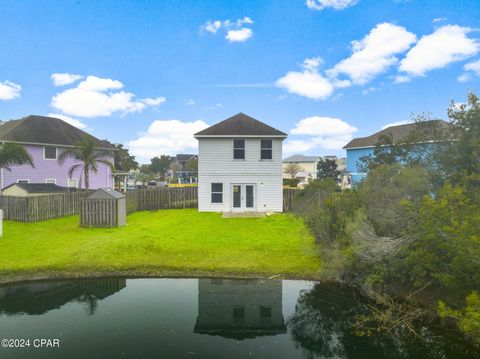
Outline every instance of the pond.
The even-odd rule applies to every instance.
[[[190,279],[133,279],[103,278],[98,279],[30,282],[0,287],[0,338],[29,339],[29,347],[21,348],[0,348],[0,358],[245,358],[470,358],[479,354],[465,342],[444,329],[422,328],[422,336],[428,340],[421,340],[413,335],[406,338],[376,337],[356,337],[351,329],[351,323],[360,305],[358,297],[351,290],[304,281],[274,280],[241,280],[212,278]]]

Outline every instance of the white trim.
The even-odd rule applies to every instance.
[[[57,146],[44,145],[43,148],[43,159],[46,160],[51,160],[56,161],[58,158],[58,150]],[[51,147],[55,148],[55,158],[46,158],[45,154],[46,150],[47,147]]]
[[[45,181],[45,183],[51,183],[56,184],[56,181],[58,181],[54,178],[46,178]],[[53,181],[54,182],[49,182],[49,181]]]
[[[30,179],[17,179],[17,182],[15,183],[30,183]],[[22,182],[21,182],[19,181],[24,181]],[[27,182],[23,182],[25,181]]]
[[[67,188],[78,188],[78,179],[76,178],[68,178],[67,181]],[[75,181],[75,187],[69,185],[71,184],[69,182],[71,181]]]

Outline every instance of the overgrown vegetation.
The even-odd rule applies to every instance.
[[[312,231],[322,249],[325,276],[358,288],[378,303],[362,318],[356,318],[364,333],[373,334],[372,321],[379,328],[387,328],[397,323],[413,334],[417,334],[414,323],[428,312],[436,312],[457,322],[460,330],[480,344],[480,302],[478,292],[480,285],[480,100],[475,94],[468,94],[468,101],[460,106],[452,103],[448,111],[450,125],[437,121],[431,121],[424,114],[417,118],[416,130],[395,143],[391,136],[382,137],[371,156],[363,157],[361,167],[369,174],[354,190],[341,192],[332,180],[323,180],[307,186],[294,203],[294,211],[303,218]],[[382,334],[391,332],[381,329]]]

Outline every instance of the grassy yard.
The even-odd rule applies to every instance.
[[[88,229],[77,226],[80,219],[76,216],[36,223],[4,222],[4,236],[0,240],[0,281],[57,276],[86,276],[115,274],[136,275],[166,275],[189,276],[199,275],[226,276],[268,276],[279,275],[292,278],[317,278],[320,265],[320,261],[313,239],[299,219],[287,214],[279,214],[264,218],[242,218],[222,219],[218,213],[199,213],[194,209],[180,210],[164,210],[152,212],[138,212],[127,217],[128,225],[122,228],[106,229],[96,228]]]

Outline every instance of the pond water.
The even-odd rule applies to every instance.
[[[480,354],[454,334],[430,328],[422,328],[422,335],[428,340],[420,340],[414,336],[393,338],[387,336],[380,338],[356,337],[351,330],[351,323],[360,305],[358,298],[351,290],[302,281],[210,279],[130,279],[105,278],[101,279],[32,282],[0,287],[0,338],[30,339],[29,348],[0,348],[0,358],[243,358],[470,358]],[[59,347],[34,348],[42,343],[34,339],[59,339]]]

